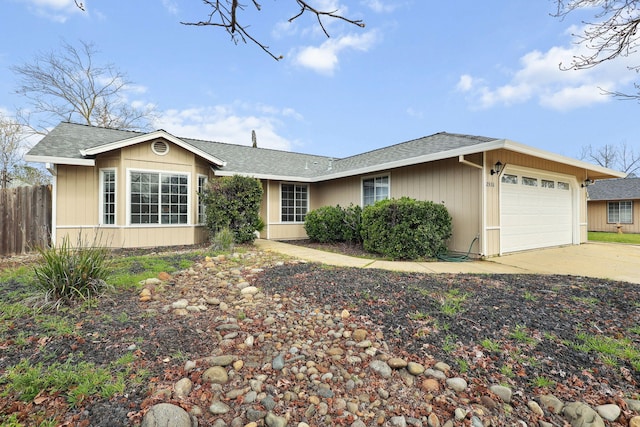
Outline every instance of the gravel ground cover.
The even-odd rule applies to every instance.
[[[314,330],[312,347],[336,347],[333,338],[321,335],[339,328],[339,316],[333,321],[332,313],[349,312],[344,328],[359,327],[382,339],[386,353],[429,367],[443,361],[452,367],[452,375],[464,377],[471,387],[468,393],[431,396],[428,407],[442,422],[454,418],[455,409],[496,397],[486,390],[493,384],[507,385],[515,394],[511,405],[491,408],[494,425],[517,425],[516,419],[535,425],[537,420],[526,407],[526,401],[540,394],[552,394],[565,401],[582,401],[594,406],[613,402],[624,410],[618,419],[605,425],[626,426],[635,413],[627,409],[624,399],[640,399],[640,286],[581,277],[520,275],[430,275],[331,267],[290,261],[274,255],[250,251],[247,255],[223,258],[208,266],[202,259],[189,271],[176,273],[152,289],[153,299],[141,303],[138,289],[105,296],[93,304],[58,313],[73,328],[65,333],[55,333],[49,325],[27,315],[4,320],[0,332],[0,421],[15,415],[25,425],[40,425],[97,426],[137,426],[152,405],[165,400],[189,409],[199,404],[206,407],[213,392],[202,384],[201,371],[186,372],[185,363],[231,351],[246,364],[235,380],[249,379],[281,353],[305,343],[299,326],[309,322],[310,313],[324,313],[327,326]],[[40,392],[36,399],[26,402],[7,390],[6,371],[22,361],[45,365],[77,358],[105,367],[129,352],[134,356],[125,391],[107,400],[93,394],[71,408],[64,394]],[[403,404],[393,400],[393,393],[406,387],[406,378],[396,375],[381,383],[373,375],[361,376],[363,384],[352,390],[339,390],[343,382],[334,382],[331,392],[342,397],[370,395],[372,402],[387,393],[387,423],[394,415],[427,415],[411,409],[411,399],[417,399],[414,408],[424,408],[426,393],[416,392]],[[243,332],[258,338],[251,348],[217,339],[216,327],[235,318]],[[279,373],[270,386],[274,391],[291,388],[309,394],[307,382]],[[293,426],[307,418],[309,402],[277,401],[276,411],[288,405]],[[188,399],[177,399],[165,391],[186,375],[197,385]],[[0,283],[0,300],[15,303],[25,285],[12,279]],[[177,316],[169,307],[179,299],[208,304],[208,309]],[[241,299],[233,286],[240,280],[261,290],[261,298],[254,300]],[[230,426],[242,413],[216,417],[206,411],[198,417],[199,425],[214,425],[218,419]],[[315,413],[309,425],[348,425],[343,409],[334,413],[331,424]],[[277,334],[269,332],[265,318],[287,319]],[[16,266],[29,260],[3,259],[0,268]],[[362,359],[361,366],[350,366],[355,372],[364,373],[370,361]],[[550,425],[563,425],[560,418],[549,417]],[[470,425],[471,420],[463,417],[457,425]],[[237,398],[226,403],[243,407]]]

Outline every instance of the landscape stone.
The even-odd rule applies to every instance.
[[[192,425],[190,416],[185,410],[175,405],[167,403],[161,403],[153,406],[151,408],[145,415],[141,423],[141,427],[191,427]]]
[[[604,421],[602,419],[594,409],[582,402],[573,402],[566,404],[563,410],[563,414],[572,426],[573,427],[605,427]]]

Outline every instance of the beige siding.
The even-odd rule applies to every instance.
[[[617,232],[618,229],[617,224],[608,222],[607,207],[607,201],[590,201],[588,204],[588,231],[609,232]],[[622,233],[640,233],[640,200],[634,200],[632,210],[633,217],[632,218],[633,224],[620,224]]]
[[[146,142],[97,156],[95,168],[59,165],[57,170],[56,185],[57,196],[56,203],[56,242],[61,242],[65,235],[70,237],[71,242],[76,242],[80,234],[85,241],[97,238],[105,244],[114,247],[145,247],[192,244],[205,242],[208,238],[207,228],[197,225],[197,180],[198,174],[210,176],[208,163],[178,146],[171,145],[167,154],[162,156],[155,154],[151,149],[151,143]],[[127,209],[127,175],[130,170],[185,173],[189,175],[190,190],[190,210],[189,225],[158,226],[128,226]],[[99,226],[100,198],[100,169],[111,168],[116,170],[116,225]]]
[[[312,209],[322,206],[339,206],[362,205],[362,179],[368,177],[390,175],[390,196],[395,199],[405,196],[421,200],[426,200],[444,204],[453,218],[453,235],[449,245],[450,250],[466,252],[472,240],[480,234],[482,221],[481,212],[482,201],[481,180],[481,170],[461,163],[457,158],[382,172],[370,175],[339,179],[316,184],[313,188]],[[477,254],[479,246],[474,245],[473,252]]]
[[[303,239],[307,237],[303,223],[289,223],[281,221],[281,203],[280,199],[281,195],[280,187],[281,181],[265,181],[266,205],[261,212],[267,212],[263,216],[266,226],[261,235],[269,239],[278,240],[288,240]],[[308,185],[308,195],[310,204],[314,198],[315,192],[315,186],[311,184],[301,184]]]
[[[56,226],[89,226],[97,224],[98,214],[98,173],[96,169],[91,167],[86,167],[63,165],[57,167],[56,185],[56,191],[57,199],[55,215],[57,219]]]
[[[205,227],[196,226],[130,227],[94,227],[57,227],[56,243],[60,244],[66,236],[72,245],[79,241],[87,243],[93,243],[108,247],[117,248],[170,246],[177,245],[189,245],[206,242],[208,238],[208,233]]]
[[[481,235],[482,222],[481,209],[482,203],[481,170],[458,162],[457,158],[392,171],[391,178],[392,197],[396,198],[406,196],[420,200],[427,200],[444,205],[452,216],[453,233],[448,248],[453,251],[466,252],[474,238]],[[478,254],[480,246],[474,245],[472,251]]]

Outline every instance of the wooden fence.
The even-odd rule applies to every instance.
[[[19,254],[32,251],[39,246],[45,246],[50,245],[52,221],[52,198],[51,185],[30,187],[22,187],[7,189],[0,189],[0,255],[6,255]]]

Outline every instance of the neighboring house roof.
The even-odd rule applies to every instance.
[[[596,181],[587,188],[588,196],[588,200],[592,201],[611,200],[625,200],[640,199],[640,178],[623,178],[621,179],[612,179]]]
[[[25,157],[26,161],[92,166],[96,155],[111,150],[162,137],[208,160],[218,175],[226,176],[238,174],[252,176],[263,179],[290,180],[305,182],[314,182],[368,173],[499,149],[505,149],[575,166],[587,170],[592,178],[622,177],[624,174],[584,162],[534,148],[508,140],[442,132],[341,159],[232,144],[176,137],[162,130],[147,133],[117,130],[62,122],[32,148]]]

